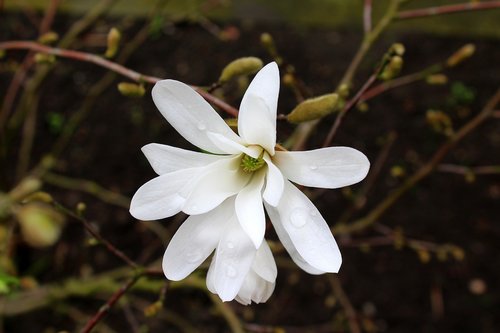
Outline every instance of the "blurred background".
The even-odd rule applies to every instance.
[[[405,50],[400,77],[406,80],[357,104],[345,117],[331,145],[350,146],[366,153],[373,165],[367,181],[345,189],[326,191],[307,189],[308,194],[331,225],[344,257],[340,274],[313,276],[299,270],[278,243],[271,243],[278,265],[278,279],[274,293],[267,303],[245,307],[233,302],[220,305],[197,281],[204,281],[206,264],[194,274],[197,279],[169,285],[161,275],[144,277],[114,306],[96,328],[95,332],[238,332],[238,328],[252,332],[500,332],[500,224],[500,136],[499,107],[440,161],[432,173],[415,184],[372,224],[355,232],[341,228],[368,215],[394,191],[400,189],[464,126],[468,126],[500,86],[500,8],[412,18],[396,18],[378,36],[362,60],[352,81],[353,94],[365,83],[393,43],[403,43]],[[7,50],[0,59],[0,311],[0,332],[48,332],[79,331],[132,273],[128,267],[82,226],[82,219],[138,264],[156,269],[170,238],[185,218],[182,214],[163,221],[139,222],[128,214],[129,200],[139,186],[155,176],[139,148],[153,142],[193,149],[162,117],[150,99],[151,85],[145,84],[143,92],[125,94],[117,89],[118,83],[131,81],[93,63],[64,58],[50,59],[25,50]],[[204,87],[213,87],[226,64],[240,57],[257,56],[265,63],[280,60],[282,76],[291,75],[281,88],[278,113],[286,115],[304,98],[321,95],[335,91],[363,40],[363,9],[367,2],[332,0],[286,1],[237,0],[155,1],[110,0],[90,1],[0,1],[0,41],[27,40],[103,56],[109,48],[108,32],[115,27],[121,34],[118,50],[110,59],[142,74],[178,80]],[[250,78],[242,75],[212,92],[236,108]],[[323,118],[304,146],[308,149],[319,148],[335,120],[335,114]],[[411,13],[415,9],[482,1],[404,1],[398,12]],[[373,27],[386,13],[391,1],[373,1]],[[443,65],[465,45],[473,45],[474,52],[453,66]],[[297,126],[281,119],[277,139],[284,144]],[[278,240],[271,227],[265,236],[272,241]],[[269,34],[274,42],[265,44],[261,35]],[[390,80],[377,82],[374,88],[387,84]]]

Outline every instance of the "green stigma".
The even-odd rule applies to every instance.
[[[254,158],[248,155],[244,154],[244,156],[242,157],[240,165],[244,172],[250,173],[255,171],[259,169],[263,166],[264,166],[265,162],[262,157]]]

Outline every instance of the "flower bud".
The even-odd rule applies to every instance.
[[[339,95],[335,93],[332,93],[305,100],[294,108],[287,116],[287,120],[293,123],[299,123],[316,119],[321,118],[337,110],[338,100],[339,102]]]
[[[52,54],[40,53],[36,53],[34,57],[35,62],[41,64],[51,64],[55,63],[56,57]]]
[[[403,44],[400,43],[396,43],[391,46],[390,51],[392,53],[399,56],[403,56],[405,52],[405,48]]]
[[[38,41],[39,43],[47,45],[52,44],[58,40],[59,39],[59,35],[56,32],[50,31],[42,35],[38,38]]]
[[[448,78],[446,75],[442,74],[434,74],[426,77],[426,80],[427,84],[432,85],[443,85],[447,83],[448,82]]]
[[[121,34],[119,30],[114,27],[108,32],[107,39],[107,49],[105,53],[105,57],[107,58],[111,58],[115,56],[118,50],[119,45],[121,38]]]
[[[450,117],[442,111],[438,110],[428,110],[426,114],[426,119],[428,124],[432,127],[435,132],[444,134],[447,136],[453,135],[453,130],[452,121]]]
[[[401,56],[397,55],[394,55],[389,61],[389,62],[382,71],[382,72],[379,77],[380,79],[384,80],[388,80],[392,79],[397,76],[400,72],[402,68],[403,64],[403,60]]]
[[[143,85],[127,82],[120,82],[117,87],[120,93],[125,96],[130,97],[140,97],[144,96],[145,92],[145,89]]]
[[[452,55],[447,59],[446,64],[449,67],[453,67],[459,64],[468,58],[472,56],[475,52],[475,45],[473,44],[466,44],[458,50]]]
[[[34,202],[52,203],[53,202],[53,198],[49,193],[41,191],[37,191],[39,192],[35,192],[27,196],[23,201],[23,203]]]
[[[17,208],[16,215],[21,228],[21,233],[24,239],[30,246],[40,248],[47,247],[55,244],[60,237],[65,219],[63,215],[55,210],[50,206],[46,204],[32,202]]]
[[[253,57],[243,57],[245,58],[240,58],[233,61],[226,66],[223,70],[218,81],[220,83],[224,83],[228,81],[237,76],[250,75],[255,73],[260,70],[263,66],[263,62],[259,58]]]

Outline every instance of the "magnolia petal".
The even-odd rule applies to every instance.
[[[207,132],[213,132],[218,133],[235,142],[240,142],[241,140],[230,128],[226,123],[209,104],[195,91],[187,85],[181,82],[173,80],[163,80],[156,83],[152,90],[153,101],[159,110],[169,123],[187,140],[196,146],[204,150],[214,153],[222,154],[227,152],[222,150],[207,137]]]
[[[282,174],[280,170],[273,164],[271,158],[266,152],[263,157],[267,165],[266,188],[263,194],[263,197],[266,202],[273,206],[277,206],[282,196],[284,187],[284,179]]]
[[[328,147],[309,151],[303,151],[287,152],[277,151],[273,159],[274,161],[286,178],[296,183],[307,186],[323,188],[338,188],[354,184],[364,179],[368,172],[370,166],[370,162],[364,154],[355,149],[347,147]]]
[[[235,299],[242,305],[250,305],[252,301],[252,297],[258,287],[258,279],[262,280],[256,273],[250,270],[245,278],[241,287]]]
[[[220,236],[224,230],[227,221],[233,213],[234,200],[227,200],[217,208],[205,214],[199,215],[192,215],[185,220],[173,237],[164,253],[162,266],[165,275],[169,280],[178,281],[183,279],[193,272],[215,249],[220,239]]]
[[[234,215],[228,222],[227,227],[220,240],[214,257],[215,259],[213,272],[215,289],[217,293],[223,301],[229,301],[235,298],[242,285],[245,278],[249,271],[255,256],[256,250],[251,240],[241,228]]]
[[[216,294],[217,294],[215,287],[214,270],[216,258],[215,253],[211,261],[209,268],[207,272],[206,281],[207,288],[211,293]]]
[[[192,182],[193,189],[185,202],[182,211],[189,215],[194,215],[206,213],[216,207],[226,199],[231,196],[239,192],[248,182],[250,175],[239,169],[239,157],[234,157],[219,161],[208,166],[203,174]]]
[[[222,135],[217,133],[208,132],[207,135],[209,139],[223,151],[228,154],[239,154],[244,153],[250,156],[255,158],[259,157],[260,153],[262,152],[262,148],[255,146],[247,147],[237,142],[233,141]]]
[[[326,273],[325,271],[317,269],[309,264],[298,252],[296,248],[282,224],[278,210],[268,204],[265,204],[266,210],[270,218],[275,230],[278,237],[293,261],[303,270],[308,273],[314,275],[318,275]]]
[[[261,146],[267,150],[271,155],[274,155],[274,148],[276,141],[276,118],[280,81],[279,69],[276,63],[272,62],[261,69],[256,75],[250,84],[243,97],[238,118],[238,131],[240,135],[247,144],[256,144]]]
[[[318,270],[337,273],[340,268],[342,260],[340,251],[328,225],[312,202],[298,189],[288,181],[286,181],[283,197],[279,204],[276,208],[280,217],[279,221],[287,233],[298,252],[306,262]]]
[[[261,193],[264,181],[265,172],[255,172],[250,182],[236,195],[235,207],[237,218],[240,225],[252,241],[257,249],[260,247],[264,238],[265,230],[265,216]]]
[[[277,275],[277,267],[272,253],[267,242],[265,240],[257,251],[254,261],[252,265],[252,270],[263,279],[269,282],[274,283],[276,279]]]
[[[220,156],[216,155],[196,152],[161,144],[151,143],[142,147],[142,151],[148,160],[155,172],[160,175],[184,169],[205,166],[211,163],[215,162],[221,158]]]
[[[265,283],[264,287],[261,291],[261,292],[259,295],[258,294],[259,298],[255,298],[254,301],[256,303],[261,303],[268,302],[266,301],[270,298],[274,291],[275,287],[275,282],[271,282],[265,281]]]
[[[135,193],[131,201],[130,211],[131,215],[140,220],[153,220],[160,219],[172,216],[181,211],[186,199],[182,194],[187,188],[189,181],[203,172],[203,168],[191,168],[177,171],[159,176],[142,185]]]

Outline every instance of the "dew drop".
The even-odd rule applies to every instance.
[[[227,277],[232,278],[236,277],[237,273],[237,271],[235,267],[231,265],[227,265],[226,270],[226,275]]]
[[[188,252],[186,255],[186,260],[190,263],[194,263],[198,262],[201,258],[202,256],[200,252],[195,250],[196,251]]]
[[[290,217],[290,221],[295,227],[300,228],[304,226],[308,221],[309,219],[309,215],[308,211],[302,208],[296,208],[291,212]]]
[[[206,128],[205,124],[201,123],[198,123],[197,128],[201,131],[205,130]]]
[[[316,170],[318,167],[315,165],[310,165],[309,169],[310,168],[312,170]]]
[[[227,248],[232,249],[235,247],[234,243],[232,242],[227,242]]]
[[[316,217],[318,215],[316,211],[312,210],[311,209],[310,214],[312,217]]]

